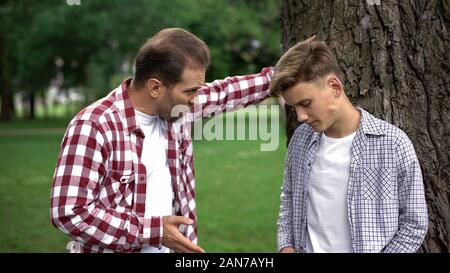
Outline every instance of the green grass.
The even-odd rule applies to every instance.
[[[213,142],[195,142],[195,148],[197,195],[197,201],[199,220],[199,244],[209,252],[276,252],[276,225],[285,150],[283,146],[278,150],[271,152],[259,152],[259,141],[215,141]]]
[[[2,154],[0,158],[0,188],[0,223],[0,252],[64,252],[67,239],[66,236],[51,226],[49,209],[50,201],[50,190],[51,180],[56,162],[61,135],[47,135],[43,136],[0,136],[0,150]]]
[[[13,121],[9,122],[0,122],[0,130],[5,129],[27,129],[50,128],[65,128],[68,124],[71,118],[55,118],[49,119],[39,118],[34,120],[22,119],[14,119]]]
[[[199,244],[209,252],[276,252],[276,224],[285,150],[285,139],[282,135],[278,150],[270,152],[260,152],[260,141],[194,141],[197,194],[197,208],[199,219]],[[42,135],[0,136],[0,184],[2,188],[0,195],[0,252],[64,252],[68,237],[51,225],[49,211],[51,182],[62,136],[62,132]],[[21,121],[8,124],[0,124],[0,129],[37,128],[46,128],[65,127],[68,120],[42,120],[36,123]]]

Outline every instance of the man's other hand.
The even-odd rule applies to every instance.
[[[204,253],[205,251],[200,247],[193,243],[179,232],[178,226],[182,224],[185,225],[190,225],[194,222],[190,219],[185,217],[179,216],[169,215],[171,216],[164,216],[162,220],[163,222],[163,245],[177,252],[182,253]]]

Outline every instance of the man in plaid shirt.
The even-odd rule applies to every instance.
[[[420,246],[426,234],[428,223],[423,183],[420,166],[412,144],[406,134],[398,128],[369,114],[361,108],[355,108],[345,95],[344,88],[339,76],[340,68],[331,50],[323,43],[315,41],[307,41],[299,43],[286,52],[277,64],[271,85],[271,94],[282,96],[288,105],[293,107],[301,124],[296,130],[289,144],[282,189],[280,211],[278,223],[278,248],[280,252],[415,252]]]
[[[268,96],[269,81],[273,72],[270,68],[263,69],[261,73],[247,76],[230,77],[204,85],[205,71],[210,61],[209,50],[202,40],[186,31],[179,29],[165,29],[156,34],[142,46],[135,60],[135,73],[133,78],[125,79],[122,84],[106,96],[82,110],[69,124],[61,145],[61,150],[54,175],[51,196],[51,215],[53,225],[69,235],[73,240],[70,245],[71,252],[167,252],[171,250],[177,252],[205,252],[197,243],[197,237],[193,148],[189,132],[193,121],[211,114],[207,107],[229,111],[259,102]]]

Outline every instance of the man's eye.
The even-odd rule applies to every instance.
[[[309,106],[311,102],[309,101],[302,103],[301,106],[306,107],[308,107]]]

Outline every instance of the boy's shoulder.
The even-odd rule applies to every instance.
[[[407,138],[408,138],[406,134],[403,130],[396,126],[382,119],[376,117],[362,109],[362,113],[365,124],[364,124],[366,132],[375,132],[385,137],[398,139]]]
[[[300,148],[306,147],[312,140],[316,133],[312,127],[305,123],[303,123],[298,126],[294,132],[290,141],[288,149],[294,149],[298,150]]]
[[[412,145],[411,141],[407,134],[403,130],[396,126],[386,121],[376,117],[369,113],[361,109],[363,120],[362,126],[365,134],[373,139],[377,139],[377,142],[380,143],[388,144],[389,147],[396,149],[400,147],[404,147]]]

